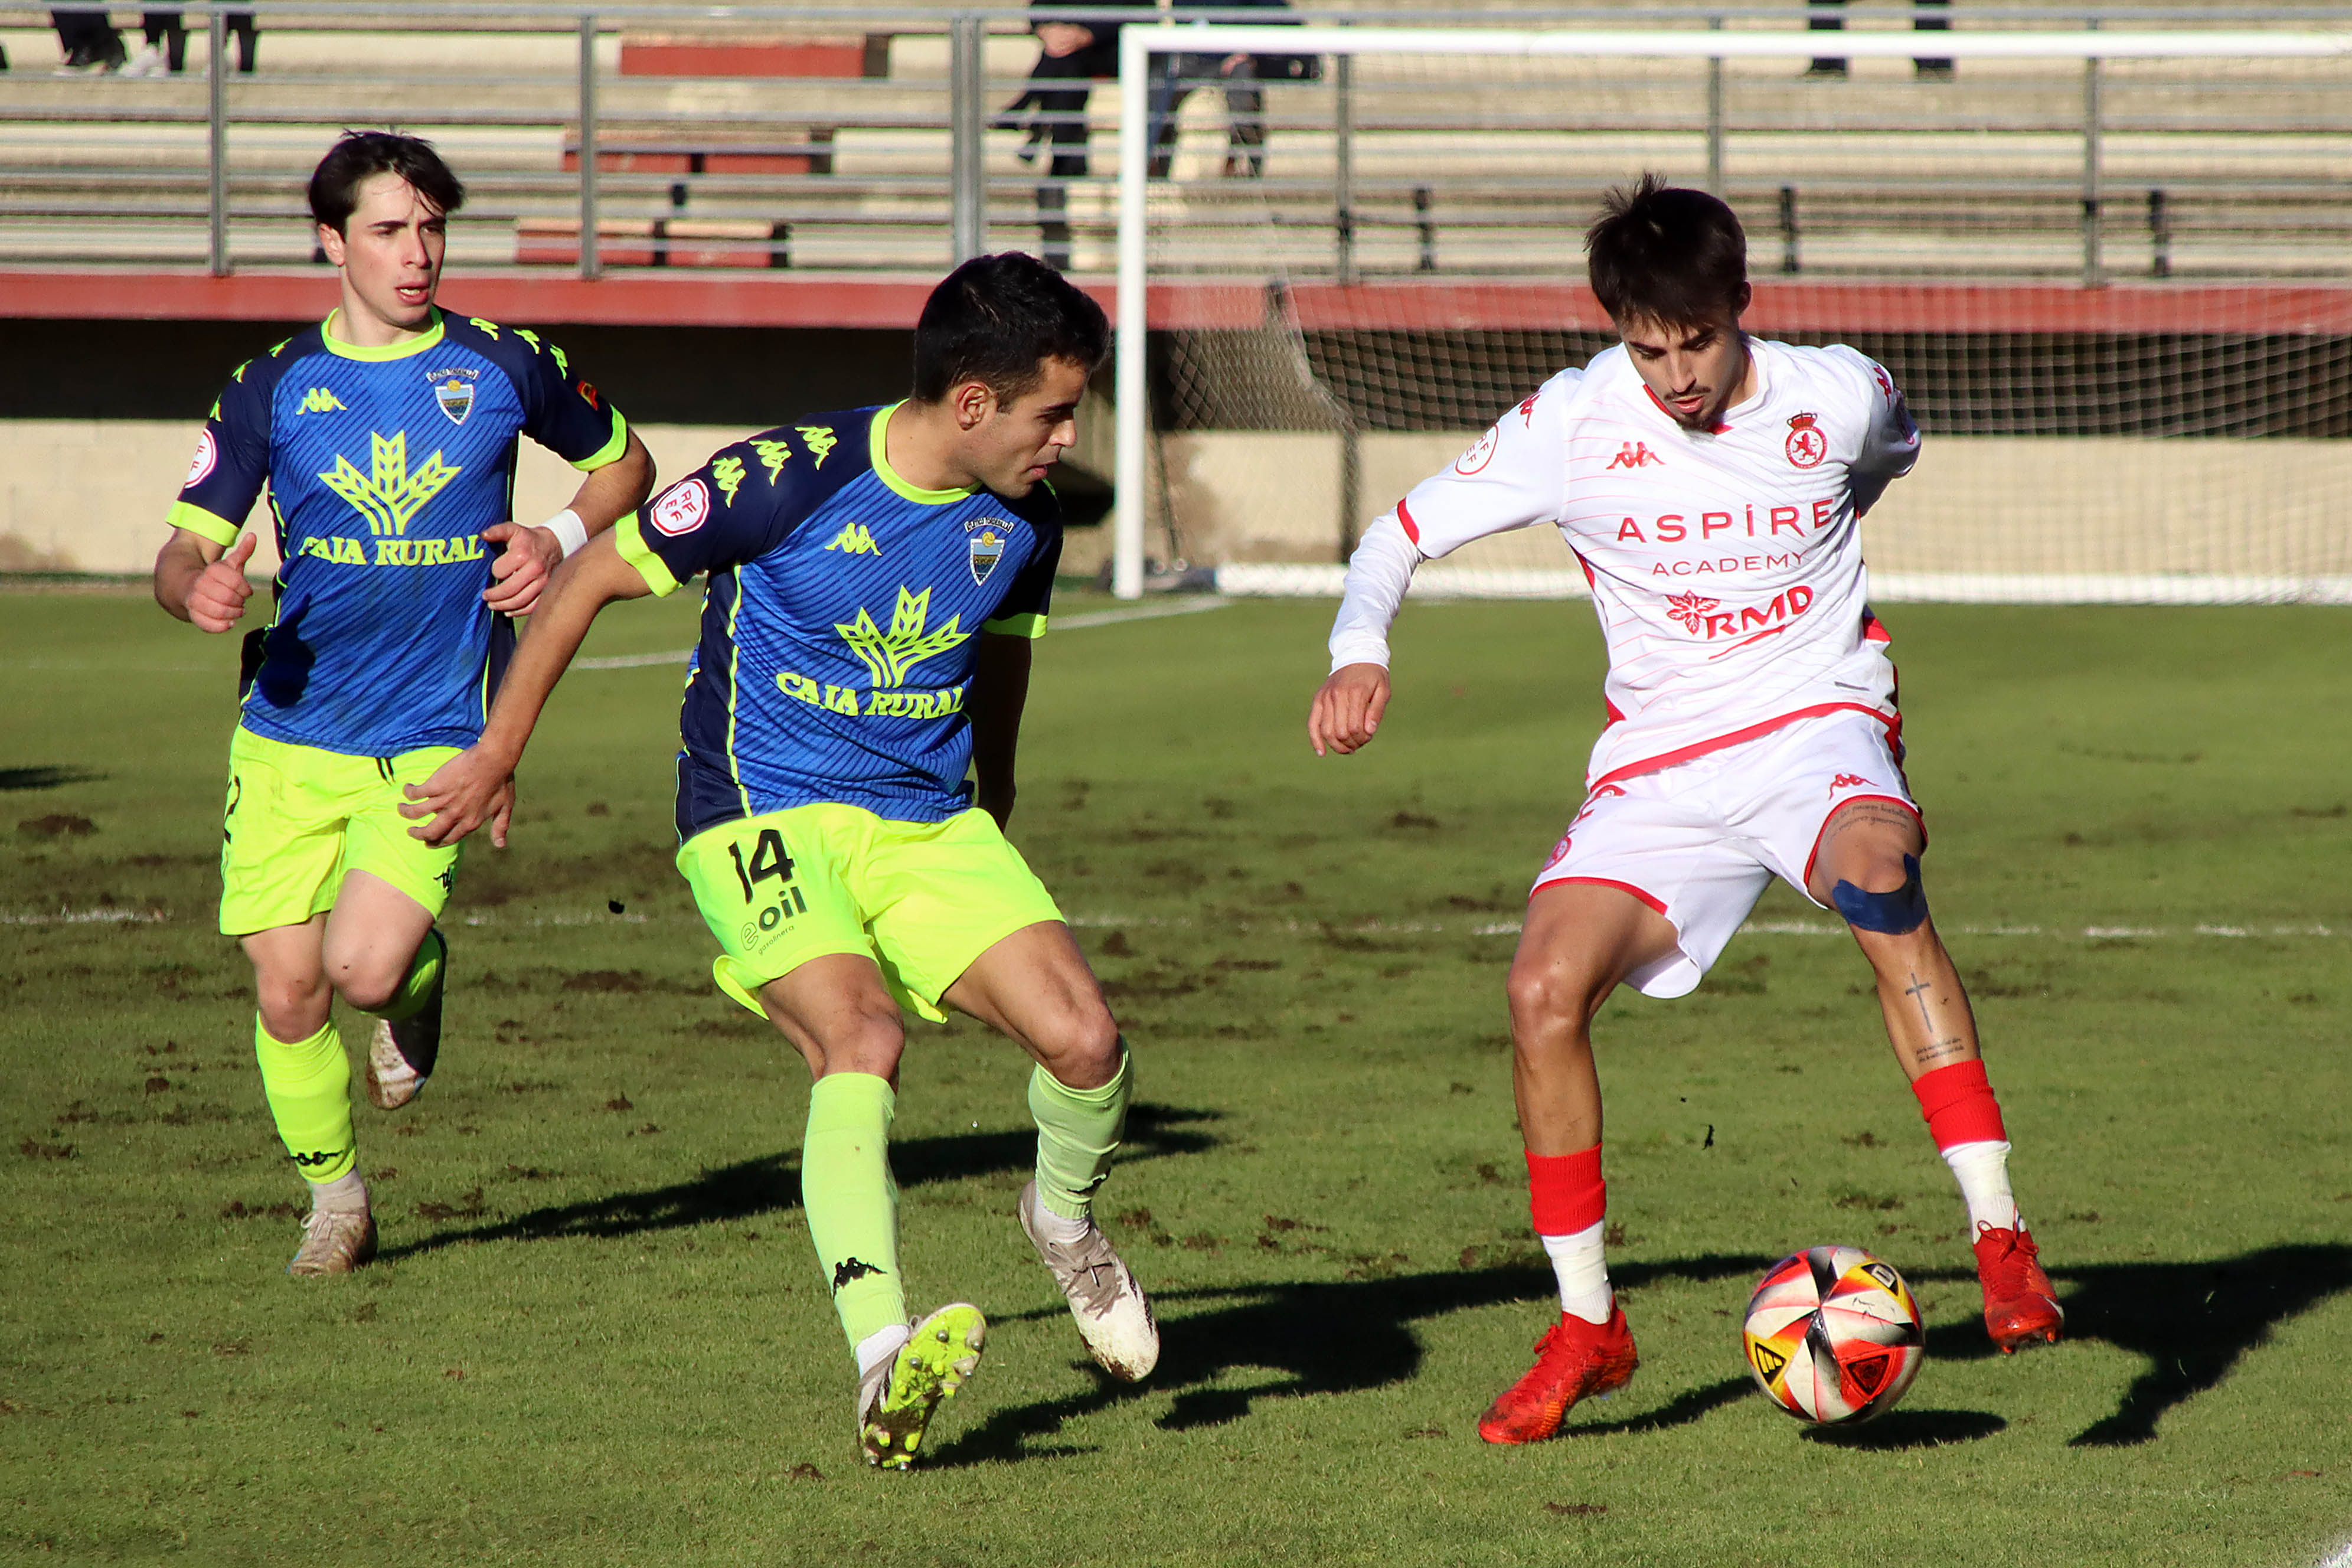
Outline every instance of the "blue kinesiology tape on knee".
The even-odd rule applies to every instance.
[[[1868,892],[1845,880],[1837,881],[1832,891],[1833,903],[1846,921],[1856,929],[1885,934],[1904,934],[1917,929],[1927,918],[1927,908],[1920,879],[1920,863],[1916,858],[1906,854],[1903,859],[1906,878],[1902,889],[1885,892]]]

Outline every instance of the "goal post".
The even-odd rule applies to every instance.
[[[1444,441],[1467,438],[1554,370],[1580,362],[1606,339],[1582,286],[1580,253],[1563,247],[1558,212],[1548,212],[1550,251],[1512,250],[1507,201],[1528,202],[1525,195],[1495,197],[1503,215],[1468,214],[1459,218],[1460,232],[1479,235],[1496,268],[1442,271],[1433,261],[1438,217],[1415,216],[1445,204],[1438,175],[1412,190],[1412,210],[1391,223],[1410,252],[1412,226],[1419,223],[1419,258],[1402,253],[1382,279],[1351,265],[1346,130],[1311,133],[1268,114],[1263,142],[1264,178],[1224,181],[1217,192],[1228,206],[1257,201],[1261,228],[1219,242],[1202,228],[1201,252],[1237,256],[1232,267],[1199,268],[1181,279],[1160,278],[1153,247],[1187,242],[1162,147],[1156,161],[1151,92],[1155,57],[1318,57],[1394,71],[1413,68],[1397,61],[1489,63],[1426,66],[1433,91],[1453,72],[1577,68],[1576,62],[1681,61],[1705,76],[1706,178],[1669,166],[1680,183],[1724,187],[1724,72],[1815,64],[1833,48],[1842,79],[1845,62],[1912,62],[1927,53],[1958,65],[1963,91],[1990,62],[2041,75],[2040,92],[2073,94],[2079,151],[2051,150],[2069,135],[2042,125],[2030,153],[2041,161],[2023,176],[2003,169],[1969,174],[1991,203],[2032,196],[2046,212],[2020,225],[2050,226],[2046,211],[2078,212],[2079,236],[2059,237],[2084,257],[2080,275],[2054,280],[2040,255],[1994,258],[1989,270],[1958,277],[1933,276],[1945,256],[1933,248],[1915,260],[1891,250],[1892,268],[1875,279],[1868,257],[1831,261],[1828,282],[1802,274],[1795,182],[1778,183],[1781,278],[1769,273],[1772,246],[1756,205],[1773,191],[1772,148],[1738,159],[1742,170],[1727,192],[1750,227],[1750,270],[1759,282],[1759,306],[1748,320],[1759,335],[1822,342],[1848,339],[1890,361],[1890,369],[1948,385],[1949,428],[1962,432],[1979,479],[1958,487],[1979,510],[2000,496],[1980,479],[2016,457],[1998,446],[2056,435],[2081,438],[2067,448],[2067,461],[2083,470],[2072,482],[2096,508],[2102,464],[2145,468],[2148,451],[2158,451],[2171,497],[2227,469],[2220,442],[2161,442],[2174,436],[2274,436],[2294,447],[2295,504],[2312,514],[2284,543],[2271,542],[2228,574],[2187,544],[2123,548],[2093,527],[2067,555],[2047,543],[2049,530],[2021,521],[1998,539],[1990,531],[1966,552],[1914,571],[1901,549],[1893,552],[1892,571],[1874,571],[1895,597],[2194,602],[2229,599],[2352,598],[2352,543],[2336,544],[2322,536],[2352,534],[2325,516],[2341,517],[2341,498],[2352,490],[2352,287],[2311,287],[2296,254],[2277,248],[2213,263],[2207,276],[2195,276],[2195,240],[2164,207],[2165,187],[2135,175],[2127,195],[2102,212],[2104,164],[2140,168],[2163,153],[2102,150],[2102,135],[2160,142],[2147,128],[2173,129],[2161,116],[2175,113],[2183,131],[2200,131],[2203,114],[2224,134],[2269,129],[2242,108],[2263,89],[2253,62],[2281,62],[2294,90],[2336,92],[2352,84],[2352,31],[2226,29],[1991,31],[1843,30],[1685,26],[1625,30],[1231,25],[1165,22],[1126,26],[1120,35],[1115,380],[1116,494],[1111,584],[1119,597],[1139,597],[1145,589],[1148,516],[1171,489],[1165,459],[1155,468],[1150,342],[1154,331],[1210,343],[1223,332],[1226,352],[1258,330],[1257,365],[1286,356],[1297,365],[1297,418],[1327,436],[1340,469],[1329,547],[1314,559],[1222,563],[1219,586],[1242,591],[1333,592],[1345,540],[1394,498],[1366,488],[1369,474],[1392,484],[1410,453],[1440,453],[1421,470],[1433,471],[1451,457]],[[2148,108],[2104,124],[2100,97],[2102,62],[2175,61],[2220,73],[2221,89],[2242,89],[2238,99],[2219,100],[2175,82],[2168,99],[2147,89]],[[2295,201],[2298,179],[2309,185],[2317,241],[2347,205],[2352,189],[2342,170],[2274,153],[2281,158],[2276,180],[2254,191],[2259,200]],[[1294,275],[1302,195],[1317,180],[1338,181],[1338,195],[1323,205],[1339,232],[1340,259],[1328,275]],[[1570,562],[1551,570],[1467,564],[1453,592],[1519,594],[1576,591]],[[1452,354],[1449,386],[1427,393],[1411,408],[1373,409],[1408,355],[1381,346],[1401,342],[1423,357]],[[2147,225],[2128,230],[2135,256],[2152,247],[2154,277],[2167,281],[2109,289],[2101,269],[2103,237],[2118,256],[2117,224],[2137,225],[2143,194]],[[1602,184],[1617,183],[1648,166],[1650,154],[1633,150],[1617,174],[1585,182],[1557,180],[1542,195],[1553,210],[1574,206],[1577,228]],[[1697,123],[1692,79],[1649,87],[1612,82],[1630,122],[1653,121],[1643,90]],[[2094,397],[2100,384],[2128,388],[2138,415],[2103,425],[2095,411],[2055,407],[2074,395],[2049,388],[2070,374]],[[1809,187],[1805,199],[1860,210],[1886,199],[1862,176],[1822,176],[1818,198]],[[1500,109],[1487,142],[1505,153],[1545,130],[1525,114]],[[1467,119],[1430,140],[1460,148],[1479,145],[1480,126]],[[2224,379],[2194,393],[2194,406],[2156,406],[2190,395],[2167,384],[2182,374]],[[1936,398],[1914,395],[1934,450],[1940,434]],[[1509,101],[1509,82],[1487,77],[1489,97]],[[1212,359],[1207,375],[1256,374]],[[2319,282],[2352,284],[2352,269],[2340,268]],[[1294,203],[1289,223],[1268,205],[1283,198]],[[2039,424],[2003,405],[2032,403]],[[2314,406],[2286,407],[2298,384]],[[1266,197],[1252,187],[1282,186],[1291,196]],[[1496,343],[1514,334],[1523,340],[1504,355]],[[1471,364],[1480,355],[1508,357],[1511,363]],[[2175,520],[2166,527],[2193,533],[2195,521]],[[1291,156],[1320,134],[1322,140],[1307,156]],[[1261,427],[1279,426],[1279,414],[1261,416]],[[1337,137],[1340,150],[1335,172],[1328,142]],[[1899,337],[1907,356],[1884,351]],[[2250,416],[2248,398],[2269,400]],[[1999,110],[1999,88],[1983,89]],[[1343,91],[1350,72],[1333,71]],[[2134,304],[2119,312],[2110,296]],[[2005,298],[2007,313],[1986,303]],[[1526,100],[1541,114],[1540,94]],[[1994,359],[1965,363],[1971,353]]]

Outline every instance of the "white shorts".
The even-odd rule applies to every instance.
[[[1664,916],[1677,931],[1678,950],[1632,973],[1629,981],[1645,995],[1664,999],[1690,994],[1734,935],[1775,874],[1804,896],[1822,830],[1832,813],[1854,800],[1884,798],[1919,816],[1885,725],[1868,714],[1843,712],[1799,721],[1765,736],[1665,768],[1601,785],[1586,802],[1536,879],[1532,891],[1559,882],[1596,882],[1627,890]]]

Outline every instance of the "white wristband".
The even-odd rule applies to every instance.
[[[541,525],[555,533],[562,547],[563,555],[567,558],[585,544],[588,536],[584,522],[574,511],[567,508]]]

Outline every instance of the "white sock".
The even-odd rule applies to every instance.
[[[1090,1217],[1071,1218],[1055,1213],[1040,1203],[1034,1207],[1031,1217],[1036,1232],[1041,1238],[1048,1242],[1074,1245],[1083,1240],[1092,1222]]]
[[[2005,1163],[2011,1146],[2004,1141],[1979,1141],[1953,1145],[1941,1151],[1942,1156],[1954,1173],[1969,1210],[1971,1233],[1977,1233],[1982,1226],[2012,1230],[2020,1228],[2020,1219]]]
[[[1563,1311],[1597,1324],[1605,1323],[1612,1315],[1614,1297],[1608,1280],[1603,1247],[1605,1219],[1572,1235],[1538,1237],[1555,1268]]]
[[[310,1184],[313,1211],[363,1212],[369,1207],[367,1189],[357,1171],[353,1170],[331,1182]]]
[[[910,1325],[901,1323],[886,1326],[858,1343],[855,1352],[861,1377],[896,1354],[911,1338]]]

